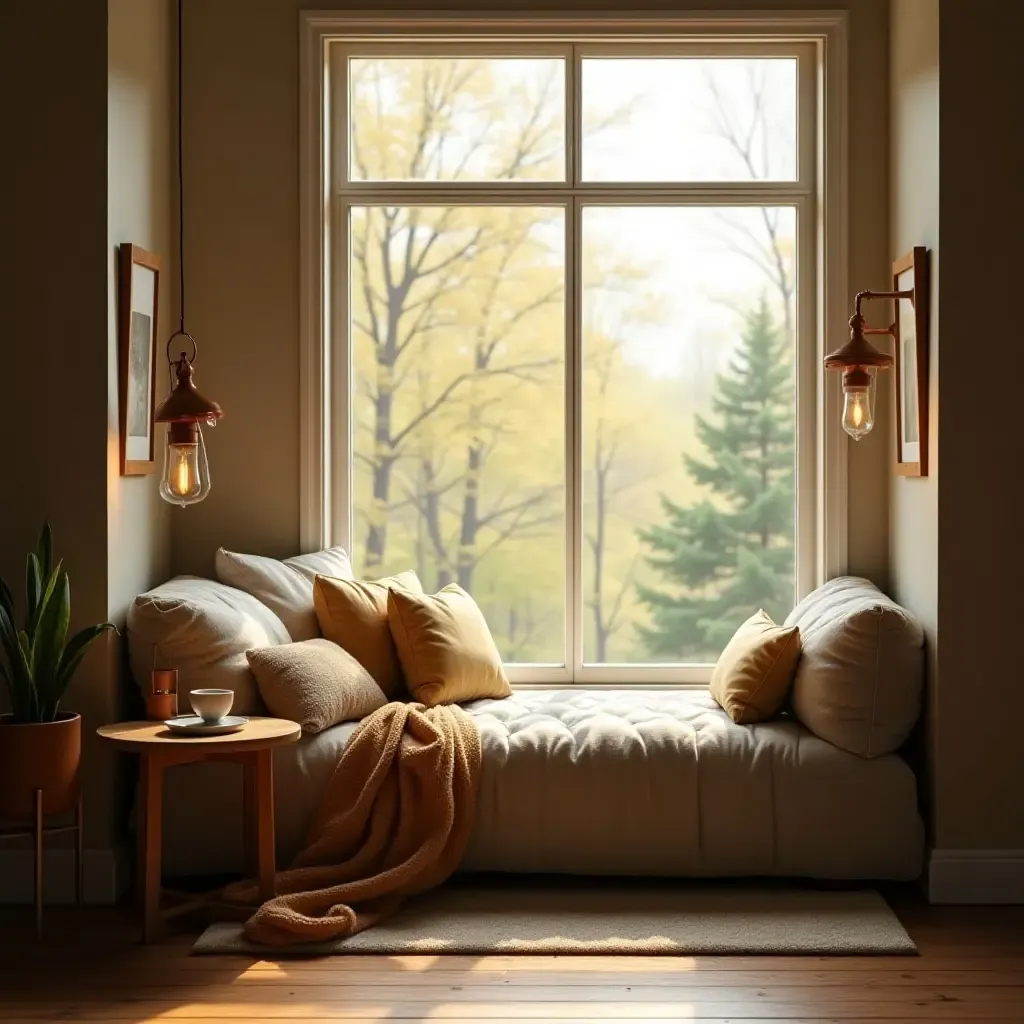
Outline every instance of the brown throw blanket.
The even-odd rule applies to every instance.
[[[277,875],[278,896],[262,905],[245,924],[245,933],[252,942],[277,945],[335,939],[362,931],[396,908],[405,897],[441,884],[457,868],[472,829],[481,769],[480,734],[471,716],[456,705],[427,708],[420,704],[390,703],[369,715],[352,736],[331,779],[305,848],[289,869]],[[256,897],[253,883],[241,883],[228,889],[227,898],[247,903]]]

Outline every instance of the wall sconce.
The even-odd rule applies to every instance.
[[[875,421],[874,386],[877,372],[894,367],[894,356],[878,349],[868,340],[868,336],[892,336],[898,349],[901,337],[913,345],[915,368],[914,387],[921,383],[915,374],[920,367],[926,368],[925,356],[918,356],[916,346],[920,340],[923,354],[927,352],[927,318],[928,288],[925,247],[916,247],[912,252],[894,264],[894,291],[863,291],[856,294],[854,313],[849,321],[850,337],[842,346],[824,358],[825,369],[842,371],[843,401],[842,428],[856,441],[871,431]],[[862,312],[862,303],[878,299],[894,300],[894,318],[888,327],[868,327]],[[919,396],[920,404],[927,401],[926,375],[924,393]],[[900,300],[909,300],[909,307],[900,307]],[[909,320],[905,313],[906,309],[910,310]]]

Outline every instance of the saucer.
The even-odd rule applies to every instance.
[[[200,717],[196,715],[186,715],[164,721],[164,725],[175,734],[191,736],[214,736],[230,734],[239,731],[249,722],[246,717],[228,715],[214,723],[208,724]]]

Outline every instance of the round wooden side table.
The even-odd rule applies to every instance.
[[[159,935],[164,920],[195,906],[195,902],[165,910],[161,908],[162,776],[164,768],[209,760],[232,761],[244,766],[243,799],[246,848],[259,885],[260,899],[267,900],[275,895],[274,801],[272,768],[273,748],[297,741],[301,734],[301,726],[289,720],[251,716],[246,726],[236,733],[210,737],[181,736],[172,733],[162,723],[147,721],[117,723],[97,728],[98,735],[122,750],[140,755],[140,772],[137,831],[138,867],[136,883],[143,920],[143,941],[151,941]]]

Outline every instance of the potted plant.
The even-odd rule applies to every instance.
[[[110,623],[88,626],[67,640],[70,615],[70,585],[61,563],[52,567],[52,534],[48,523],[43,527],[36,550],[26,557],[26,610],[23,628],[17,629],[13,596],[5,581],[0,577],[0,676],[8,692],[11,713],[0,716],[0,818],[26,819],[33,814],[36,789],[43,792],[43,813],[60,813],[73,809],[78,800],[78,771],[81,749],[81,719],[79,714],[60,711],[59,705],[89,645],[106,630],[116,628]]]

